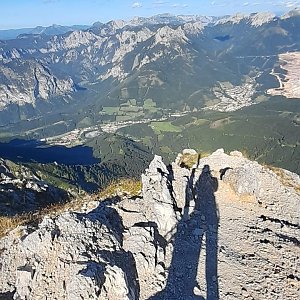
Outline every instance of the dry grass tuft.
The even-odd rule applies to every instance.
[[[242,154],[244,158],[249,159],[247,160],[251,160],[251,158],[247,149],[242,149],[240,150],[239,150]]]
[[[180,166],[184,168],[190,169],[197,163],[199,155],[197,154],[183,154],[181,158],[180,157],[179,166]]]
[[[142,184],[140,180],[132,179],[128,178],[124,178],[116,181],[114,181],[110,184],[103,190],[99,193],[95,195],[96,197],[101,198],[105,198],[112,197],[118,195],[136,196],[140,194],[142,188]]]
[[[0,216],[0,238],[6,235],[10,231],[19,226],[26,225],[32,223],[40,222],[45,215],[49,216],[54,217],[58,215],[71,209],[73,210],[79,207],[79,200],[76,200],[63,203],[54,204],[39,210],[39,211],[31,213],[26,213],[13,216]]]
[[[86,196],[85,197],[79,196],[75,199],[71,199],[70,201],[52,204],[39,210],[34,212],[21,214],[13,216],[0,216],[0,238],[6,235],[10,231],[18,226],[30,224],[39,222],[46,216],[55,217],[67,211],[73,211],[78,209],[85,203],[90,200],[90,197]]]
[[[207,157],[212,153],[206,152],[200,152],[202,153],[192,154],[183,154],[179,162],[179,165],[184,168],[191,169],[194,165],[198,163],[198,159],[206,157]]]
[[[300,194],[300,185],[297,184],[283,169],[268,165],[265,165],[265,167],[266,167],[274,172],[278,177],[281,183],[286,186],[289,187],[293,188],[296,192],[296,193]]]
[[[53,204],[38,211],[33,213],[29,213],[12,216],[0,216],[0,238],[6,235],[10,231],[14,229],[19,226],[28,224],[33,223],[37,223],[41,221],[45,216],[55,217],[65,212],[70,211],[74,211],[78,210],[85,204],[91,201],[102,199],[119,195],[123,195],[134,196],[138,195],[141,191],[142,185],[140,181],[133,179],[122,179],[112,183],[99,193],[92,196],[85,195],[83,196],[78,196],[74,199],[67,202]]]
[[[4,236],[11,230],[19,226],[23,225],[32,221],[32,214],[22,214],[24,215],[19,215],[11,217],[9,216],[0,216],[0,238]]]

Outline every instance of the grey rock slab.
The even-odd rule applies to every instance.
[[[191,170],[180,168],[176,162],[167,168],[160,156],[155,156],[149,167],[142,176],[143,189],[141,197],[114,199],[107,199],[99,203],[93,201],[91,209],[86,205],[76,213],[65,213],[55,218],[45,217],[38,226],[25,226],[17,228],[0,240],[0,263],[1,269],[0,296],[11,293],[15,299],[71,299],[139,299],[143,300],[174,299],[256,299],[294,300],[299,296],[299,261],[300,197],[298,191],[299,176],[283,170],[284,177],[244,157],[238,152],[232,152],[228,156],[221,148],[208,157],[200,159],[198,167]]]

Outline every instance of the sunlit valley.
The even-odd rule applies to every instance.
[[[54,25],[0,31],[0,237],[0,299],[131,299],[200,299],[204,300],[235,299],[296,299],[300,291],[297,263],[299,259],[300,195],[300,9],[296,8],[279,15],[267,12],[213,16],[164,14],[83,25],[67,26]],[[142,7],[137,1],[133,6]]]

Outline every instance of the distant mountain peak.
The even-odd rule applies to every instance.
[[[256,27],[263,25],[263,24],[271,22],[276,17],[275,14],[266,12],[261,12],[263,13],[259,13],[251,14],[250,16],[251,24]]]
[[[95,22],[94,22],[91,27],[99,27],[103,25],[103,23],[99,21]]]
[[[297,7],[283,15],[281,18],[282,19],[287,19],[293,17],[300,16],[300,7]]]
[[[107,23],[108,24],[112,26],[117,29],[122,28],[126,25],[126,22],[124,20],[118,19],[117,20],[113,20]]]
[[[234,15],[227,17],[221,18],[218,22],[217,20],[216,24],[224,24],[228,23],[237,24],[241,22],[241,21],[245,21],[256,27],[260,26],[271,21],[275,18],[275,14],[267,12],[263,12],[259,13],[255,13],[249,14],[238,13]]]

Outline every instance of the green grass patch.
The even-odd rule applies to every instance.
[[[158,109],[156,106],[156,102],[155,102],[151,99],[147,99],[144,101],[143,108],[143,109],[150,112],[151,113],[155,113],[159,110]]]
[[[116,121],[119,122],[124,121],[128,121],[133,119],[133,117],[129,115],[119,115],[117,116],[116,117]]]
[[[151,99],[146,99],[144,102],[143,108],[145,109],[149,109],[155,107],[156,107],[156,102]]]
[[[151,146],[153,144],[151,143],[152,137],[148,136],[144,136],[146,137],[141,138],[142,143],[147,146]]]
[[[120,106],[120,111],[125,112],[138,112],[142,109],[140,107],[132,106],[122,106],[121,108]]]
[[[183,130],[178,126],[173,125],[171,122],[165,121],[161,121],[163,122],[151,122],[151,127],[154,131],[155,133],[160,134],[162,132],[180,132]]]
[[[196,119],[193,123],[193,125],[200,126],[204,125],[210,122],[209,120],[205,119]]]
[[[161,146],[163,147],[160,147],[161,152],[165,154],[167,154],[172,153],[172,149],[171,151],[170,147],[166,146]]]
[[[106,114],[111,115],[117,114],[119,111],[119,107],[103,107],[102,111]]]

